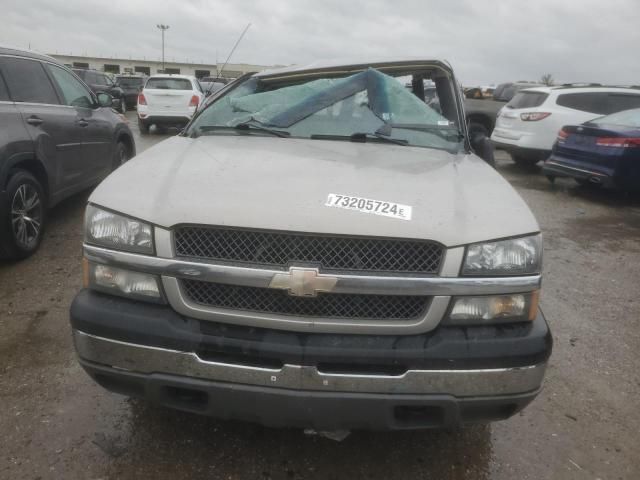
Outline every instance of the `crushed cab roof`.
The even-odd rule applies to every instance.
[[[369,67],[390,69],[397,67],[400,71],[404,68],[423,68],[434,67],[444,71],[450,74],[453,71],[451,65],[445,60],[431,59],[420,57],[404,57],[400,58],[353,59],[323,60],[304,65],[295,65],[265,70],[255,74],[255,76],[261,78],[294,76],[301,74],[328,72],[342,72],[359,71]]]

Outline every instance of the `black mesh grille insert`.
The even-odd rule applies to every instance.
[[[267,266],[285,267],[293,263],[313,264],[326,271],[349,271],[438,274],[444,251],[440,245],[429,241],[359,237],[347,237],[312,234],[259,231],[210,227],[195,227],[189,226],[175,229],[175,249],[178,256],[202,258]]]
[[[424,314],[431,297],[419,296],[370,295],[356,294],[320,294],[316,297],[292,297],[285,290],[239,286],[213,283],[195,280],[182,280],[183,289],[187,297],[197,304],[218,308],[307,317],[382,320],[386,319],[405,320],[416,319]]]

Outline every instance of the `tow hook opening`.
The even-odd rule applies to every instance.
[[[194,389],[171,386],[163,386],[162,390],[164,402],[167,406],[187,410],[203,411],[206,409],[208,402],[208,395],[206,392]]]
[[[407,428],[426,427],[438,427],[444,425],[444,408],[436,406],[403,405],[405,406],[396,406],[394,410],[394,415],[395,419],[399,425]]]

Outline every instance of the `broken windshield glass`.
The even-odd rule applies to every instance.
[[[291,86],[268,92],[254,94],[230,100],[235,111],[244,112],[262,123],[283,128],[287,128],[304,119],[328,107],[358,94],[360,103],[367,106],[375,116],[385,122],[402,123],[425,123],[436,124],[447,120],[411,93],[394,78],[371,68],[370,69],[343,79],[320,79],[301,85]]]
[[[194,128],[216,125],[232,126],[254,121],[266,127],[289,131],[291,137],[332,136],[350,137],[355,133],[373,134],[385,124],[436,126],[442,128],[450,128],[457,132],[457,127],[438,112],[415,95],[398,80],[375,69],[370,68],[356,74],[342,78],[322,78],[300,84],[283,86],[279,88],[266,91],[259,91],[263,86],[255,79],[251,79],[207,108],[194,123]],[[389,137],[413,145],[450,149],[459,147],[458,136],[442,136],[428,128],[411,130],[394,129]]]

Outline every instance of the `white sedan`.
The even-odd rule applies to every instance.
[[[149,77],[142,91],[138,96],[137,109],[139,130],[144,134],[148,133],[150,126],[155,124],[157,128],[163,129],[171,126],[180,128],[187,124],[205,96],[196,77],[184,75],[163,74]]]

